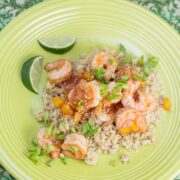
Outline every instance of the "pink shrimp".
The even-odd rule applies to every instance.
[[[152,97],[146,93],[139,90],[138,90],[140,83],[139,81],[133,81],[131,78],[128,82],[128,87],[123,93],[122,99],[121,101],[124,107],[134,108],[135,109],[144,112],[142,111],[147,111],[150,107],[152,103]]]
[[[39,146],[43,149],[46,149],[49,145],[53,145],[55,149],[49,152],[49,154],[52,158],[53,159],[58,159],[59,155],[61,151],[61,145],[62,143],[58,141],[57,142],[53,136],[50,136],[46,137],[45,133],[46,129],[44,128],[42,128],[39,132],[37,136]]]
[[[82,135],[75,133],[67,135],[65,140],[63,144],[62,145],[62,151],[63,149],[62,153],[67,156],[75,159],[84,159],[87,153],[87,146],[88,146],[86,138]]]
[[[100,103],[96,108],[92,110],[91,117],[94,120],[95,124],[106,126],[112,123],[113,122],[115,117],[114,112],[114,108],[111,106],[106,106],[108,107],[103,106],[103,105],[100,101]]]
[[[97,68],[104,68],[105,70],[105,79],[109,80],[109,79],[113,78],[113,77],[118,65],[118,58],[116,56],[112,56],[112,55],[107,53],[107,52],[102,51],[100,52],[94,56],[93,61],[92,59],[91,67],[93,70]]]
[[[85,109],[86,110],[96,107],[99,103],[99,102],[102,98],[100,94],[100,90],[97,81],[94,80],[94,81],[87,82],[86,80],[81,80],[69,93],[68,95],[68,99],[72,107],[76,109],[78,106],[79,102],[81,102],[83,110]]]
[[[121,134],[127,134],[131,132],[145,132],[147,129],[147,125],[141,112],[134,109],[128,108],[120,108],[116,113],[115,117],[116,127]]]
[[[45,69],[48,73],[48,77],[50,82],[56,84],[60,83],[70,78],[70,77],[72,73],[72,66],[70,62],[66,60],[60,60],[50,63],[48,63],[45,65]]]

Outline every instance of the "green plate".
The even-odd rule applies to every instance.
[[[179,139],[180,135],[179,127],[180,121],[180,83],[179,50],[180,46],[178,34],[166,23],[148,11],[133,4],[127,1],[113,0],[75,0],[55,0],[45,2],[35,6],[19,16],[2,31],[0,35],[0,163],[18,179],[25,179],[48,180],[52,179],[75,180],[88,180],[92,179],[101,180],[113,180],[117,179],[128,180],[153,180],[160,179],[164,180],[171,179],[177,175],[180,168],[180,143]],[[42,55],[45,57],[45,62],[54,60],[63,57],[70,57],[76,60],[82,52],[90,52],[97,47],[117,47],[118,43],[123,43],[130,51],[136,55],[144,54],[157,56],[160,60],[159,71],[164,88],[163,94],[171,98],[172,102],[172,112],[166,112],[162,114],[162,121],[156,132],[157,140],[155,144],[142,147],[138,152],[132,153],[128,153],[130,157],[130,163],[116,166],[115,167],[109,166],[109,161],[113,159],[117,159],[123,150],[110,156],[106,155],[100,156],[96,166],[87,166],[82,162],[68,159],[68,165],[63,165],[60,161],[54,162],[51,169],[42,163],[39,165],[34,165],[25,155],[31,143],[31,138],[37,133],[39,126],[34,117],[32,111],[32,106],[33,102],[37,97],[27,90],[23,85],[20,78],[20,73],[23,62],[31,56]],[[77,37],[77,43],[72,50],[63,56],[49,53],[43,50],[37,43],[38,38],[55,35],[72,36]]]

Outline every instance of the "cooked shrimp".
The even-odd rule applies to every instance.
[[[114,114],[114,110],[112,106],[108,107],[103,107],[102,103],[100,103],[100,105],[95,108],[92,112],[92,115],[91,116],[95,123],[96,124],[106,126],[110,124],[114,121],[115,116]]]
[[[123,106],[126,107],[133,108],[140,111],[147,111],[151,105],[152,103],[152,97],[146,93],[139,90],[138,90],[140,83],[139,81],[134,81],[130,79],[128,82],[128,88],[125,90],[124,90],[121,102],[122,102]]]
[[[50,82],[56,84],[60,83],[70,78],[70,77],[72,73],[72,66],[70,62],[66,60],[60,60],[50,63],[48,63],[45,65],[45,69],[48,73],[48,77]]]
[[[96,107],[99,103],[99,102],[102,98],[100,94],[100,90],[97,81],[94,80],[94,81],[87,82],[86,80],[82,80],[69,92],[68,97],[68,99],[72,107],[78,110],[79,109],[77,109],[80,103],[81,103],[82,110],[88,110],[88,109]]]
[[[39,132],[37,136],[39,146],[43,149],[45,149],[49,146],[47,145],[52,145],[56,148],[53,151],[49,152],[49,155],[53,158],[51,159],[56,159],[58,158],[61,151],[61,145],[62,143],[58,141],[58,143],[53,136],[46,137],[45,132],[46,129],[44,128],[42,128]]]
[[[116,77],[118,80],[121,76],[128,75],[130,76],[134,74],[139,75],[140,75],[140,72],[138,70],[131,66],[127,66],[123,67],[119,67],[117,70]]]
[[[105,75],[105,79],[109,80],[109,79],[113,78],[116,68],[117,70],[118,62],[118,58],[107,53],[103,51],[101,51],[101,52],[95,55],[92,61],[91,66],[93,70],[97,68],[104,68],[106,70]]]
[[[52,144],[53,139],[52,136],[48,137],[45,136],[45,130],[47,129],[43,128],[39,130],[41,131],[38,132],[37,138],[39,146],[43,149],[44,149],[48,146],[46,145]]]
[[[127,134],[131,132],[145,132],[147,129],[147,125],[145,120],[144,119],[143,115],[139,111],[129,108],[120,108],[116,113],[115,117],[116,127],[121,134]]]
[[[63,149],[62,153],[69,157],[76,159],[84,159],[87,153],[87,146],[88,146],[86,138],[82,135],[75,133],[67,135],[65,140],[63,144],[62,145],[62,151]]]

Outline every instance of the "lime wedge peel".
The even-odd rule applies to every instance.
[[[55,37],[40,38],[38,41],[38,42],[42,48],[46,50],[47,51],[58,54],[63,54],[67,52],[72,49],[76,42],[76,38],[74,37],[65,37],[53,36]]]
[[[38,94],[39,92],[39,86],[41,78],[41,75],[43,63],[43,57],[41,56],[34,56],[36,57],[32,57],[25,62],[22,67],[21,74],[21,79],[25,87],[32,92]]]

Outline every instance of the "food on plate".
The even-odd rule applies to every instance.
[[[170,110],[170,99],[160,97],[161,89],[162,89],[155,68],[158,63],[156,57],[144,58],[134,58],[128,59],[124,48],[120,47],[121,51],[117,52],[107,49],[96,50],[92,53],[82,57],[77,62],[67,58],[59,58],[58,60],[45,64],[44,68],[47,73],[48,80],[42,96],[43,100],[43,110],[36,115],[42,126],[37,135],[37,139],[36,150],[30,153],[29,158],[36,162],[38,161],[37,148],[52,159],[55,160],[59,158],[66,164],[66,157],[82,160],[89,165],[96,165],[98,154],[105,153],[111,154],[116,152],[121,148],[125,148],[131,151],[135,151],[142,145],[154,143],[154,125],[158,125],[160,120],[160,111],[163,109]],[[130,161],[126,154],[121,157],[122,163]]]

